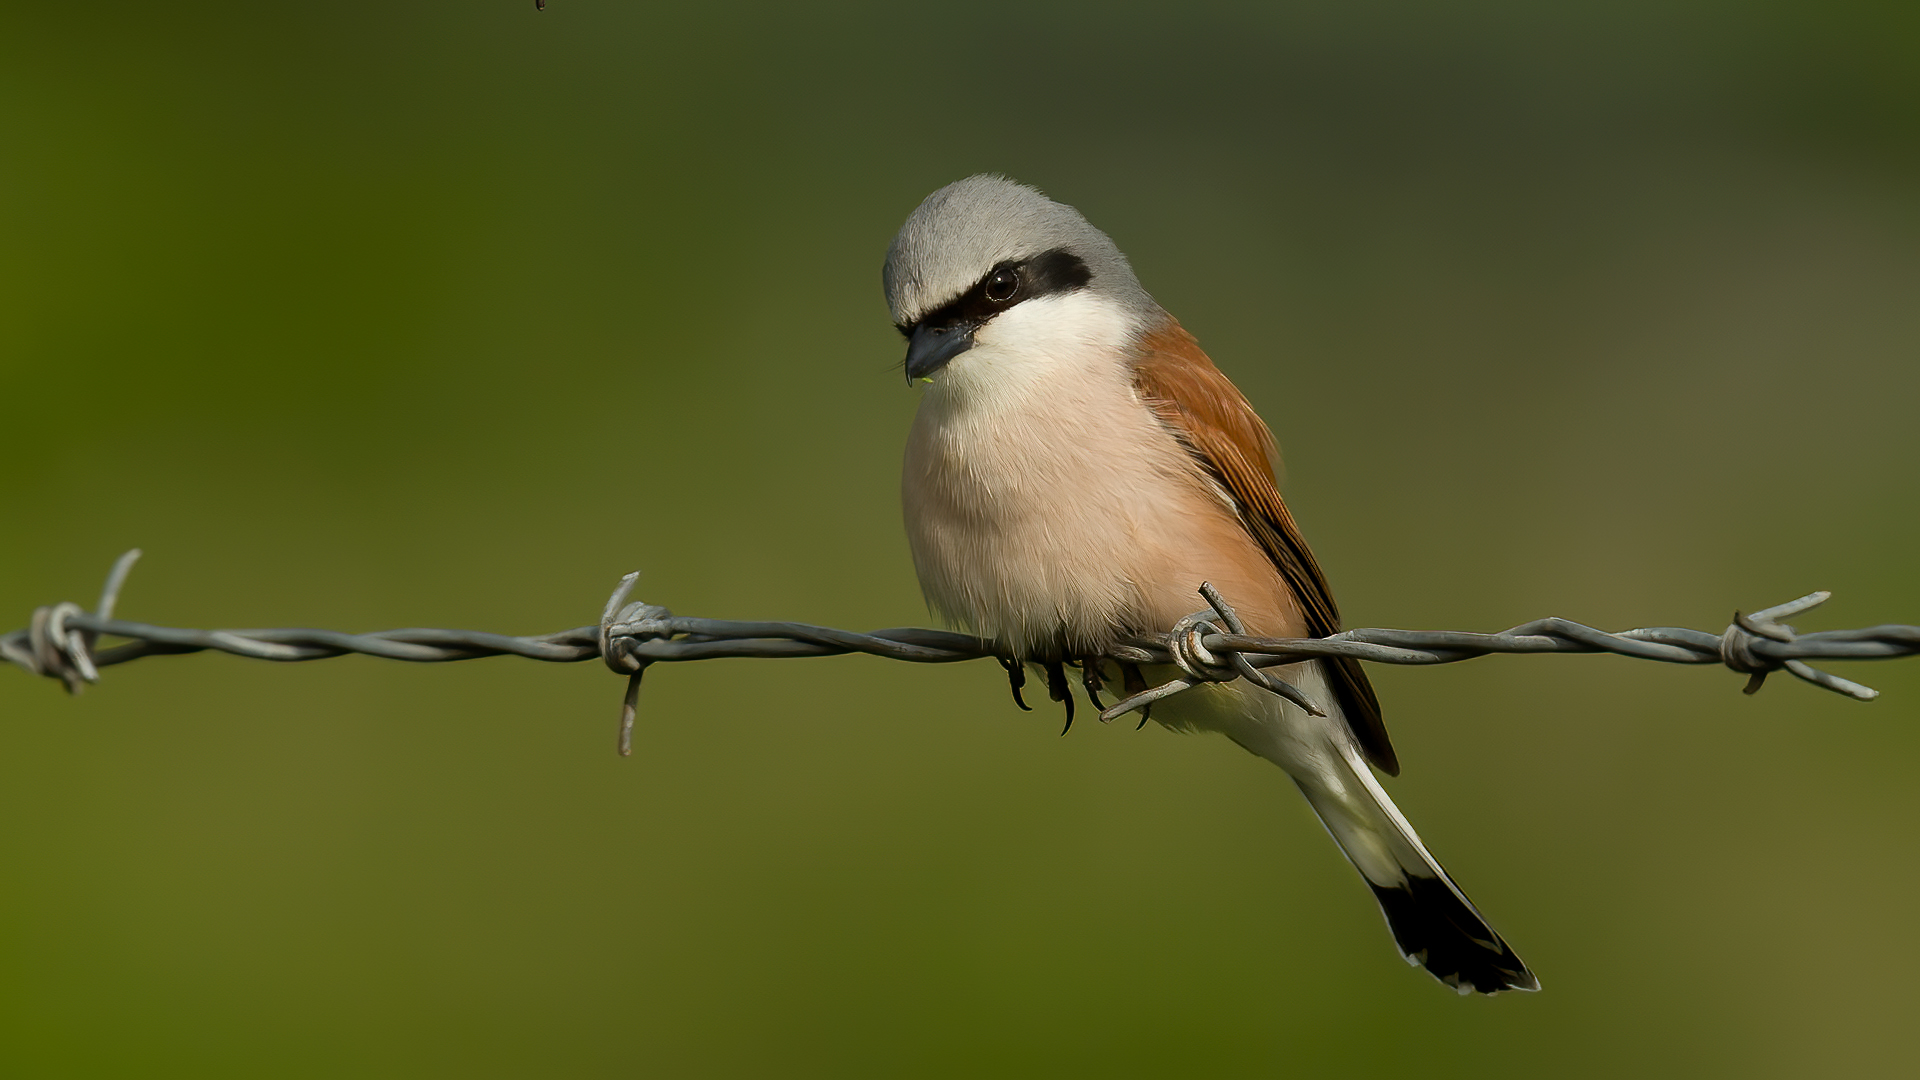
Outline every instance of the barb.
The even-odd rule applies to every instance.
[[[36,609],[27,627],[0,637],[0,658],[31,673],[60,680],[71,694],[98,680],[100,669],[148,656],[215,651],[256,659],[294,663],[357,654],[414,662],[447,662],[508,655],[563,664],[598,659],[627,679],[618,742],[619,753],[629,754],[641,677],[652,664],[732,657],[759,658],[864,654],[917,663],[948,663],[992,657],[1006,667],[1016,700],[1025,680],[1023,665],[989,641],[971,635],[921,628],[893,628],[861,633],[789,622],[730,621],[678,616],[659,606],[627,601],[639,575],[624,576],[603,606],[599,624],[528,637],[445,629],[404,629],[358,634],[312,629],[198,630],[155,626],[112,618],[121,588],[140,553],[136,548],[114,563],[94,614],[66,602]],[[1319,707],[1297,687],[1264,669],[1331,655],[1399,665],[1447,664],[1495,653],[1605,653],[1670,663],[1717,664],[1749,676],[1744,692],[1755,693],[1775,669],[1858,700],[1873,700],[1877,691],[1810,666],[1809,659],[1890,659],[1920,654],[1920,626],[1890,625],[1799,634],[1783,620],[1817,608],[1831,596],[1821,591],[1748,615],[1737,613],[1721,634],[1669,626],[1610,633],[1557,617],[1537,620],[1497,633],[1355,629],[1324,638],[1278,639],[1248,636],[1232,606],[1208,583],[1199,590],[1211,608],[1182,618],[1169,633],[1120,642],[1103,658],[1080,658],[1083,690],[1099,709],[1100,660],[1116,662],[1127,696],[1099,714],[1107,722],[1150,705],[1205,683],[1244,679],[1318,714]],[[1071,724],[1072,685],[1057,663],[1047,668],[1049,695],[1067,702]],[[1149,687],[1141,668],[1165,668],[1166,681]],[[125,638],[127,643],[96,652],[100,637]]]
[[[93,650],[100,632],[86,625],[92,619],[76,604],[64,602],[35,610],[28,628],[0,638],[0,657],[31,672],[60,680],[71,695],[80,693],[86,684],[99,682],[98,667],[114,661],[97,662]],[[97,607],[99,620],[109,621],[124,582],[142,553],[138,548],[129,550],[117,559],[106,578]]]

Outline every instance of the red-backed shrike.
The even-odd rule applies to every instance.
[[[1235,605],[1250,634],[1283,637],[1323,636],[1341,629],[1330,591],[1276,487],[1269,429],[1186,331],[1142,288],[1120,250],[1072,208],[1005,178],[977,175],[934,192],[909,217],[889,249],[883,275],[892,317],[908,341],[908,379],[929,381],[910,433],[902,479],[905,519],[920,583],[935,611],[1024,661],[1052,667],[1099,657],[1130,636],[1167,631],[1197,606],[1197,587],[1211,581]],[[1536,979],[1454,884],[1387,796],[1369,768],[1394,776],[1399,767],[1368,680],[1357,661],[1336,658],[1271,669],[1319,704],[1323,717],[1245,682],[1208,684],[1156,704],[1152,718],[1173,729],[1217,731],[1287,772],[1376,896],[1402,954],[1462,993],[1538,989]]]

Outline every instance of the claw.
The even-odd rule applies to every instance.
[[[1099,658],[1090,658],[1080,660],[1083,686],[1089,700],[1095,709],[1104,712],[1107,707],[1100,697],[1103,682]]]
[[[1138,665],[1130,663],[1122,663],[1121,667],[1123,687],[1128,698],[1148,691],[1149,687]],[[1139,710],[1142,718],[1135,730],[1141,730],[1150,717],[1151,705],[1149,704]]]
[[[1031,707],[1025,703],[1021,691],[1027,680],[1025,668],[1019,661],[1004,657],[995,657],[1005,670],[1009,679],[1010,690],[1017,705],[1022,711],[1032,711]]]
[[[1062,662],[1056,660],[1047,662],[1043,665],[1047,676],[1049,695],[1052,700],[1063,703],[1065,710],[1065,725],[1062,731],[1063,736],[1070,731],[1075,715],[1075,704]]]

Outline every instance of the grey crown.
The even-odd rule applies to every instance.
[[[1049,199],[1036,189],[997,175],[980,174],[952,183],[928,196],[906,221],[890,246],[883,270],[883,282],[894,322],[905,327],[964,293],[999,262],[1033,257],[1050,250],[1063,249],[1083,260],[1093,275],[1087,287],[1143,315],[1158,310],[1116,245],[1072,207]]]

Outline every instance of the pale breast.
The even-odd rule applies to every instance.
[[[1216,582],[1254,623],[1272,631],[1281,627],[1290,606],[1272,569],[1217,488],[1136,394],[1118,352],[1106,352],[1102,362],[1045,363],[976,347],[926,391],[909,437],[903,481],[905,519],[916,568],[930,605],[951,620],[1029,657],[1097,655],[1119,637],[1166,628],[1181,615],[1205,606],[1196,591],[1203,580]]]

